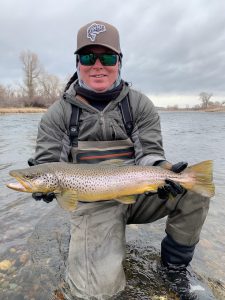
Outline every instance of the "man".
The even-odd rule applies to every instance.
[[[163,149],[159,116],[152,102],[144,95],[130,88],[128,84],[121,79],[122,55],[119,39],[119,33],[115,27],[102,21],[96,21],[83,26],[78,32],[77,38],[76,61],[77,71],[68,83],[62,99],[54,103],[43,117],[40,123],[38,133],[36,151],[34,160],[30,160],[30,165],[58,161],[68,161],[72,163],[97,163],[108,159],[121,158],[130,164],[151,165],[158,165],[180,173],[188,164],[183,162],[173,165],[166,161]],[[112,296],[125,288],[125,277],[122,264],[125,254],[125,230],[126,224],[137,223],[149,223],[168,215],[166,227],[166,236],[162,242],[161,254],[163,271],[167,276],[173,290],[178,293],[181,299],[207,299],[200,298],[199,291],[192,292],[187,271],[187,267],[192,259],[195,247],[199,240],[200,232],[208,211],[209,199],[187,191],[175,182],[167,181],[165,187],[159,189],[157,194],[139,195],[135,204],[129,205],[122,204],[115,201],[106,201],[94,203],[79,203],[77,210],[71,214],[71,236],[66,277],[72,293],[76,296],[86,300],[92,297],[103,299],[108,296]],[[52,200],[54,195],[34,194],[34,198],[48,202]],[[173,202],[169,200],[170,193],[174,198]]]

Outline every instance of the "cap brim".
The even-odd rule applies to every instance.
[[[112,50],[119,55],[123,55],[122,54],[121,52],[118,52],[118,50],[105,44],[100,43],[102,44],[96,43],[90,43],[92,44],[88,44],[77,49],[74,53],[75,54],[79,54],[80,51],[87,47],[92,46],[101,46],[109,49]]]

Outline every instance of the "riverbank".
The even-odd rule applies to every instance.
[[[225,112],[225,107],[221,107],[223,108],[209,108],[204,111],[208,112]]]
[[[41,113],[46,111],[47,109],[35,107],[23,107],[19,108],[15,107],[9,107],[1,108],[0,106],[0,114],[11,113]]]
[[[223,112],[224,114],[225,110],[225,107],[221,107],[223,108],[215,108],[201,109],[195,110],[197,109],[187,109],[183,108],[185,109],[179,108],[181,109],[164,108],[166,109],[162,108],[158,108],[158,111],[163,112],[193,112],[191,113],[196,112]]]
[[[0,107],[0,114],[11,113],[42,113],[46,112],[47,108],[31,107],[23,107],[19,108],[15,107],[3,107],[5,108]],[[167,112],[225,112],[225,107],[221,107],[217,108],[210,108],[203,110],[199,110],[183,109],[179,109],[173,110],[175,109],[162,108],[158,108],[158,111]]]

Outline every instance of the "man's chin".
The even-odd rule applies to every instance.
[[[106,82],[105,78],[96,78],[91,82],[90,83],[89,87],[95,91],[100,93],[103,92],[107,91],[111,86],[111,85],[107,80]]]
[[[111,87],[107,85],[108,86],[104,85],[95,85],[91,87],[94,91],[98,93],[102,93],[106,91]]]

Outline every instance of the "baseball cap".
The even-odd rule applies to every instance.
[[[105,22],[99,21],[93,21],[95,22],[91,22],[80,28],[77,34],[77,48],[74,54],[78,54],[84,47],[94,45],[98,45],[106,47],[112,50],[118,54],[122,55],[120,47],[120,42],[119,33],[117,29],[112,25]]]

